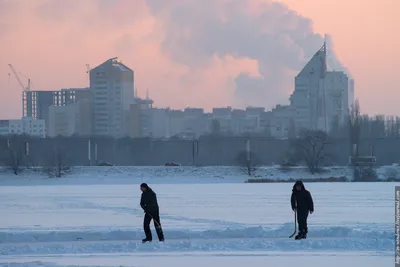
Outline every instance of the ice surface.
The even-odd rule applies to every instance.
[[[361,253],[356,255],[353,253],[312,253],[305,252],[297,253],[289,253],[285,252],[279,253],[204,253],[185,253],[151,254],[124,254],[100,255],[72,256],[58,255],[52,258],[47,257],[26,258],[20,259],[11,263],[0,263],[0,267],[53,267],[68,266],[72,267],[79,266],[93,267],[104,266],[125,266],[136,267],[181,266],[202,267],[206,266],[213,267],[241,267],[245,266],[260,267],[270,266],[273,267],[292,267],[296,266],[327,267],[346,267],[359,266],[366,267],[389,266],[394,266],[392,257],[386,256],[377,256],[373,254]]]
[[[254,266],[291,266],[300,260],[306,266],[387,266],[394,261],[394,183],[311,183],[305,185],[313,194],[316,212],[309,217],[309,236],[307,240],[297,241],[287,238],[293,231],[293,215],[289,201],[292,184],[250,184],[238,183],[233,179],[223,183],[195,184],[181,179],[179,183],[161,183],[161,177],[133,178],[123,183],[112,184],[116,176],[99,178],[87,177],[82,172],[78,178],[48,179],[29,177],[8,179],[0,188],[0,266],[159,266],[161,261],[165,266],[242,266],[250,264]],[[165,245],[157,241],[143,245],[138,241],[143,238],[142,225],[143,213],[139,207],[140,192],[138,187],[141,181],[149,182],[158,195],[161,212],[161,218],[166,238]],[[29,181],[26,186],[20,186],[23,181]],[[165,181],[174,179],[166,176]]]

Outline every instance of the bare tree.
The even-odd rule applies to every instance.
[[[254,174],[257,169],[257,166],[259,161],[257,156],[253,152],[249,152],[244,150],[240,152],[236,156],[235,160],[237,164],[241,169],[241,170],[249,176],[255,175]]]
[[[362,117],[360,113],[360,108],[358,100],[356,100],[354,105],[351,109],[349,113],[348,124],[349,136],[352,147],[352,156],[358,157],[359,153],[359,146],[360,142],[361,132]]]
[[[385,122],[385,118],[381,116],[378,116],[374,118],[371,118],[366,115],[361,115],[360,108],[358,100],[356,100],[354,106],[350,111],[348,123],[349,137],[352,147],[351,156],[351,160],[350,164],[353,169],[353,177],[355,181],[369,179],[376,179],[377,176],[374,167],[376,159],[373,155],[373,146],[371,146],[371,156],[361,156],[359,151],[361,138],[372,138],[383,137],[386,135]]]
[[[62,173],[63,162],[64,154],[61,148],[60,147],[56,147],[54,153],[54,166],[55,176],[57,177],[61,177]]]
[[[28,142],[24,136],[19,136],[15,135],[8,139],[7,140],[7,147],[9,155],[8,164],[12,169],[14,174],[18,175],[20,171],[20,167],[23,157],[28,154]]]
[[[389,137],[394,138],[398,138],[400,135],[400,117],[390,116],[388,120],[386,122],[386,129],[387,133],[386,136]]]
[[[321,131],[305,131],[301,133],[299,138],[292,142],[292,147],[294,148],[294,152],[293,157],[300,161],[304,161],[308,168],[311,173],[314,174],[320,172],[325,159],[328,155],[326,147],[329,143],[328,136],[325,132]]]
[[[69,170],[69,168],[66,163],[66,150],[65,146],[62,145],[62,140],[56,140],[58,139],[54,140],[55,143],[53,147],[52,159],[53,165],[49,170],[49,175],[51,176],[60,177],[64,174]]]

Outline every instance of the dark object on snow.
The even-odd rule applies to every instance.
[[[97,165],[100,166],[114,166],[114,165],[108,162],[101,162]]]
[[[164,241],[164,237],[160,221],[159,208],[156,194],[146,183],[142,183],[140,187],[142,192],[140,204],[145,213],[143,225],[146,238],[142,240],[143,243],[152,241],[152,235],[150,225],[151,219],[153,221],[159,241]]]
[[[169,162],[165,163],[165,166],[182,166],[180,164],[172,162]]]
[[[299,233],[294,239],[306,239],[308,231],[307,221],[309,213],[313,214],[314,210],[314,205],[312,197],[310,191],[306,190],[304,185],[302,181],[296,181],[293,187],[291,197],[291,204],[292,210],[297,213],[297,217]]]

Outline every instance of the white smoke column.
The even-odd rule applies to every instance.
[[[352,78],[350,71],[340,62],[334,50],[334,46],[333,41],[331,36],[327,34],[325,34],[325,38],[327,54],[327,64],[328,70],[335,71],[343,71],[350,77],[348,78]]]

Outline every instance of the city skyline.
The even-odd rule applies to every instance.
[[[211,133],[217,134],[221,133],[235,135],[250,133],[262,134],[278,138],[286,138],[299,135],[304,130],[320,130],[326,132],[337,129],[346,124],[347,117],[354,102],[354,80],[343,71],[332,71],[328,69],[327,46],[325,41],[309,61],[295,77],[295,89],[290,98],[290,105],[278,105],[268,111],[263,107],[247,107],[243,110],[226,107],[213,108],[212,113],[207,115],[202,108],[185,108],[184,111],[172,110],[167,108],[159,109],[153,107],[153,100],[137,98],[134,93],[134,71],[115,57],[105,61],[100,65],[92,68],[88,65],[88,72],[90,76],[90,88],[84,89],[74,88],[51,92],[47,91],[27,91],[23,98],[24,112],[28,117],[32,113],[32,118],[44,120],[47,129],[46,136],[69,136],[76,135],[83,136],[144,137],[167,138],[174,136],[180,136],[186,138],[192,138]],[[5,124],[4,132],[14,130]]]
[[[355,97],[360,100],[362,112],[370,114],[400,114],[400,109],[396,103],[399,95],[394,65],[399,54],[396,50],[381,50],[377,53],[367,53],[378,41],[365,42],[372,35],[377,39],[383,40],[389,36],[387,32],[371,28],[369,34],[365,28],[372,23],[360,15],[352,14],[355,23],[346,25],[346,29],[340,31],[332,25],[334,21],[331,12],[325,11],[332,6],[331,0],[323,4],[328,6],[317,15],[311,5],[313,1],[285,1],[290,8],[311,19],[300,18],[298,14],[289,14],[287,18],[294,26],[285,27],[294,31],[285,36],[290,42],[299,41],[294,36],[303,34],[308,37],[306,44],[295,43],[287,53],[271,57],[275,50],[272,46],[261,49],[250,39],[247,43],[255,48],[241,50],[219,40],[220,47],[210,47],[212,56],[206,51],[208,39],[217,37],[205,32],[201,37],[205,47],[195,47],[192,42],[181,40],[181,36],[172,36],[171,30],[178,30],[175,22],[167,21],[169,13],[178,8],[173,1],[157,10],[153,4],[158,1],[122,1],[118,4],[104,6],[105,1],[87,1],[76,14],[72,14],[77,2],[64,3],[57,6],[54,1],[31,1],[21,8],[18,1],[0,2],[0,40],[2,45],[0,59],[1,117],[6,120],[21,117],[21,89],[8,67],[9,62],[20,72],[31,78],[34,90],[57,90],[68,87],[87,87],[89,82],[85,64],[96,66],[108,58],[117,56],[135,71],[136,82],[140,97],[144,98],[148,88],[156,107],[169,107],[173,109],[182,109],[186,107],[199,107],[209,111],[213,107],[227,107],[262,106],[269,110],[278,104],[287,104],[294,87],[293,77],[302,68],[301,64],[310,59],[313,53],[321,44],[322,34],[327,31],[333,38],[332,47],[356,81]],[[238,7],[217,3],[214,8],[226,10],[227,19],[238,26],[257,20],[253,5],[264,1],[242,1],[247,4],[243,12],[238,12]],[[374,9],[379,17],[383,13],[387,21],[395,18],[390,15],[397,3],[387,0],[388,5],[377,8],[374,3],[363,3],[366,14]],[[277,5],[267,5],[260,12],[277,15],[277,22],[287,8]],[[280,62],[276,75],[280,79],[276,81],[268,80],[270,76],[256,77],[259,66],[262,73],[272,74],[271,65]],[[99,21],[98,16],[107,8],[109,16],[119,15],[114,24],[107,24],[101,33],[100,28],[111,16]],[[30,20],[30,28],[37,29],[36,35],[25,33],[26,20],[15,21],[23,15]],[[347,35],[358,24],[366,25],[358,31],[357,38]],[[133,5],[140,11],[133,21],[129,19],[131,15],[129,5]],[[253,87],[253,92],[246,92],[247,98],[238,90],[240,86]],[[256,34],[264,28],[278,34],[282,29],[266,26],[255,30]],[[284,84],[265,90],[256,89],[276,82]],[[161,21],[172,28],[155,31]],[[198,12],[202,17],[214,15],[210,10]],[[341,15],[341,23],[350,22],[347,13]],[[200,62],[193,54],[200,53],[206,60]],[[193,9],[192,1],[182,7],[189,11]],[[355,9],[355,3],[347,3],[349,12]],[[244,34],[239,28],[235,33],[239,39]],[[400,40],[392,36],[390,47]],[[388,32],[395,23],[386,23]],[[21,42],[26,37],[37,42]],[[389,42],[380,41],[380,46],[384,48]],[[88,49],[95,43],[99,43],[96,49]],[[300,59],[293,61],[288,56],[295,58],[301,54]],[[84,28],[80,31],[75,31],[80,24]],[[83,14],[92,19],[92,23],[85,18]],[[105,42],[100,43],[102,32]],[[313,34],[312,27],[320,36]],[[110,35],[116,28],[121,30]],[[256,55],[251,56],[249,52],[255,51]],[[171,47],[175,39],[177,46]],[[173,39],[161,38],[168,35]],[[96,5],[95,12],[89,12]],[[236,100],[245,99],[241,104]],[[274,45],[283,43],[272,41]],[[336,2],[339,8],[342,2]],[[249,78],[244,72],[250,72]],[[183,43],[187,49],[182,49]]]

